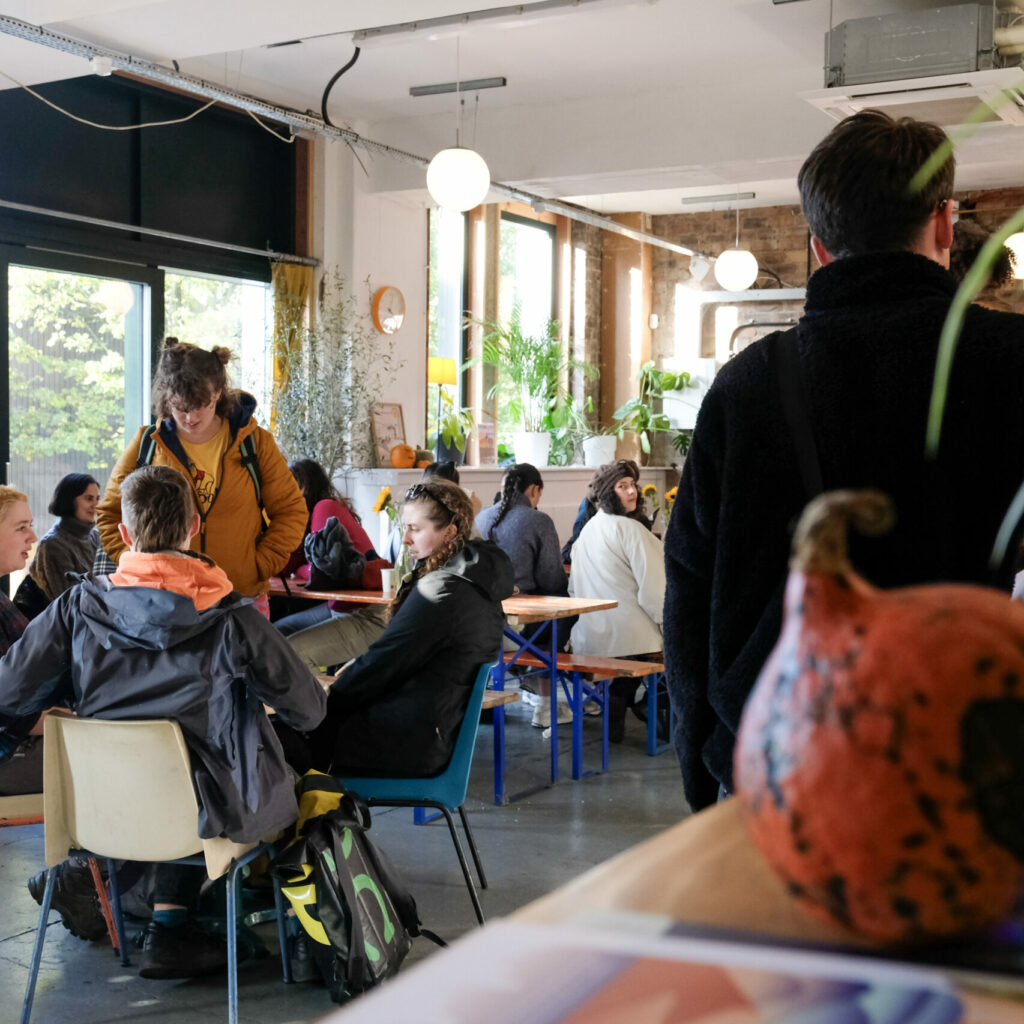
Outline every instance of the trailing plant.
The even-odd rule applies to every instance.
[[[622,441],[627,431],[637,435],[643,455],[649,456],[651,449],[651,439],[654,434],[672,430],[669,418],[665,413],[655,410],[654,403],[662,399],[666,391],[679,390],[690,385],[690,374],[685,371],[675,373],[656,369],[654,361],[647,361],[641,367],[637,378],[639,386],[637,396],[628,400],[613,414],[616,422],[612,430]]]
[[[593,413],[593,402],[589,396],[579,405],[571,394],[549,409],[542,421],[542,429],[547,431],[552,437],[549,455],[549,465],[570,465],[582,462],[582,441],[598,432],[592,426],[589,418]]]
[[[685,458],[688,454],[692,440],[693,429],[681,429],[676,433],[671,442],[674,449],[678,452],[681,457]]]
[[[370,427],[372,405],[379,401],[401,364],[396,360],[393,336],[379,335],[365,310],[369,303],[356,301],[338,270],[322,279],[315,317],[307,324],[302,311],[297,309],[274,338],[275,358],[286,372],[274,394],[274,434],[286,458],[312,458],[319,462],[330,476],[344,467],[361,468],[375,466],[376,458]]]

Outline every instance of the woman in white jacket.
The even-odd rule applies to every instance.
[[[639,471],[634,461],[622,460],[599,467],[587,492],[598,510],[581,532],[574,548],[568,592],[575,597],[611,598],[617,601],[617,608],[580,616],[571,633],[570,644],[573,652],[608,657],[628,657],[637,660],[659,660],[662,643],[662,612],[665,588],[664,556],[661,541],[652,534],[637,486]],[[638,681],[624,677],[610,683],[609,738],[612,742],[622,742],[627,708],[632,705]]]

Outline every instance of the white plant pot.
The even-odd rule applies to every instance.
[[[597,467],[614,461],[618,439],[615,435],[600,435],[587,438],[583,441],[584,465],[588,467]]]
[[[546,432],[528,432],[520,431],[513,434],[513,449],[515,457],[517,463],[527,463],[539,467],[547,466],[551,440],[550,434]]]

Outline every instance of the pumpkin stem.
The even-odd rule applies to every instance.
[[[895,511],[891,500],[881,492],[870,490],[842,490],[823,493],[806,506],[797,525],[792,547],[791,569],[806,573],[844,573],[851,570],[848,554],[848,529],[851,524],[864,534],[871,536],[882,534],[890,530],[895,520]]]

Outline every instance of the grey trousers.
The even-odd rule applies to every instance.
[[[286,638],[294,650],[314,672],[330,666],[341,665],[365,653],[384,631],[387,621],[387,606],[377,605],[367,605],[349,614],[339,615],[319,624],[292,634]]]

